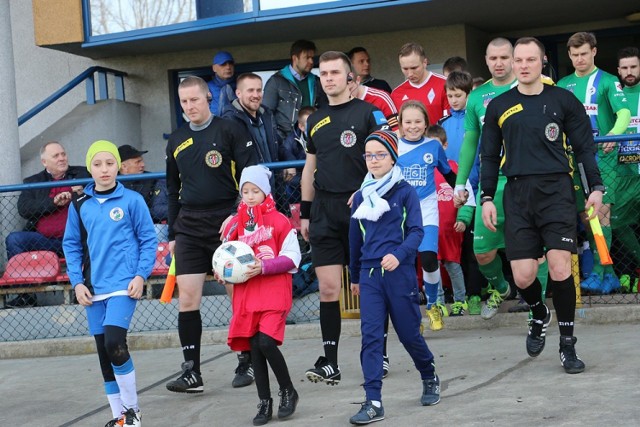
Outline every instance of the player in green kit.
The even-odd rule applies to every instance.
[[[512,70],[513,46],[506,38],[495,38],[488,44],[485,59],[492,78],[471,92],[468,99],[465,120],[465,133],[460,153],[459,169],[454,192],[454,202],[458,208],[465,203],[468,196],[465,190],[465,185],[478,155],[478,146],[486,109],[492,99],[514,87],[518,83]],[[497,232],[490,231],[484,226],[481,216],[481,209],[476,209],[473,244],[480,271],[486,278],[490,285],[489,296],[481,311],[482,318],[489,319],[496,315],[500,306],[510,292],[509,283],[505,280],[502,268],[502,260],[497,251],[505,248],[504,237],[504,212],[502,204],[502,194],[507,179],[500,173],[494,202],[497,209]],[[543,294],[546,287],[548,274],[547,263],[543,262],[539,267],[538,277],[543,287]]]
[[[595,64],[595,58],[597,51],[597,42],[593,33],[579,32],[571,36],[567,43],[568,53],[576,72],[561,79],[557,85],[572,92],[583,104],[590,120],[594,136],[619,135],[625,132],[629,124],[630,110],[620,83],[616,77],[599,69]],[[611,248],[612,234],[610,217],[611,205],[615,204],[618,193],[616,186],[618,167],[618,148],[616,143],[603,143],[598,148],[598,163],[606,190],[603,200],[603,205],[598,214],[607,245]],[[602,266],[599,261],[598,253],[594,251],[595,263],[593,272],[580,286],[587,290],[608,293],[621,286],[615,274],[612,266]],[[574,173],[574,182],[578,182],[579,176]],[[596,247],[592,239],[590,243],[592,249]]]
[[[618,154],[616,201],[611,213],[611,224],[614,233],[629,255],[633,256],[634,268],[640,266],[640,244],[632,226],[640,224],[640,140],[620,142]],[[640,58],[639,49],[635,47],[622,48],[618,53],[618,74],[623,85],[623,92],[625,93],[631,114],[630,123],[626,133],[633,134],[640,134]],[[629,277],[620,276],[622,288],[627,292],[631,290],[631,285]],[[637,293],[637,279],[634,285]]]

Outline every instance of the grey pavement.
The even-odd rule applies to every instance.
[[[375,425],[412,426],[416,425],[519,426],[542,425],[561,426],[640,425],[639,306],[631,305],[600,309],[590,308],[579,312],[576,329],[578,353],[587,365],[586,372],[576,375],[564,374],[558,356],[558,332],[554,321],[548,331],[546,350],[536,359],[528,357],[525,350],[526,314],[501,314],[486,322],[478,316],[448,319],[444,330],[437,332],[426,330],[424,335],[434,355],[442,384],[442,401],[434,407],[420,407],[421,382],[412,362],[392,331],[388,350],[391,360],[391,374],[384,380],[383,397],[386,419]],[[177,376],[181,358],[174,332],[155,341],[148,335],[133,335],[130,341],[132,348],[175,347],[131,351],[137,373],[139,396],[144,426],[251,426],[258,399],[254,386],[234,390],[230,384],[238,360],[223,342],[226,331],[206,331],[202,355],[205,392],[201,395],[174,394],[165,389],[165,382]],[[93,354],[8,359],[5,351],[0,362],[0,424],[27,426],[103,426],[110,417],[101,379],[97,356]],[[311,367],[321,351],[318,324],[289,326],[282,350],[300,397],[298,409],[289,421],[278,421],[276,416],[268,425],[346,426],[350,416],[356,413],[364,395],[361,386],[359,321],[345,319],[340,346],[341,383],[335,387],[307,382],[304,371]],[[90,351],[90,339],[59,340],[74,344],[79,353]],[[49,348],[49,352],[70,352],[68,347],[51,345],[44,341],[22,345]],[[277,384],[272,375],[271,386],[277,405]]]

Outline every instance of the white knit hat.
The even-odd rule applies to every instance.
[[[272,175],[271,171],[267,168],[261,165],[257,165],[253,166],[245,167],[242,172],[239,187],[241,192],[244,184],[249,182],[257,186],[265,195],[269,195],[271,192],[270,178]]]

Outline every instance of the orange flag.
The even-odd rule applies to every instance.
[[[596,245],[596,248],[602,265],[611,265],[613,264],[600,223],[597,215],[589,221]],[[588,213],[589,217],[593,212],[593,207],[590,207]]]
[[[160,300],[161,303],[166,304],[171,302],[173,295],[175,287],[176,282],[175,269],[175,256],[173,256],[171,262],[168,273],[163,290]]]

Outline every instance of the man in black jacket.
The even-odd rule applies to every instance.
[[[223,118],[235,120],[246,128],[252,136],[257,155],[258,163],[278,162],[278,151],[279,139],[277,131],[277,126],[272,111],[262,104],[263,97],[262,80],[259,75],[252,73],[245,73],[238,76],[236,94],[237,98],[224,111]]]
[[[257,163],[279,162],[278,154],[282,141],[279,136],[276,121],[272,110],[262,104],[263,97],[262,80],[259,75],[252,73],[245,73],[238,76],[236,94],[237,98],[225,110],[222,118],[234,120],[243,125],[248,131],[252,137],[257,155]],[[284,191],[284,184],[281,173],[272,175],[271,182],[278,210],[287,211],[285,204],[286,198]]]
[[[64,234],[69,203],[71,202],[73,193],[82,194],[83,185],[74,186],[43,188],[22,191],[18,200],[18,214],[28,221],[24,231],[11,232],[6,239],[7,255],[8,259],[20,253],[39,250],[52,251],[62,255],[62,238]],[[47,182],[80,178],[91,178],[84,166],[69,166],[66,152],[64,148],[59,142],[49,141],[40,150],[41,160],[44,170],[23,180],[25,184],[43,182]],[[8,306],[26,306],[35,304],[35,294],[21,294],[15,299],[7,303]]]
[[[320,84],[317,76],[311,72],[314,63],[313,59],[316,49],[315,43],[307,40],[297,40],[292,45],[290,51],[291,63],[272,75],[266,83],[264,90],[264,105],[271,109],[274,113],[280,139],[284,140],[294,129],[299,110],[306,106],[318,106],[327,104],[327,98]]]

